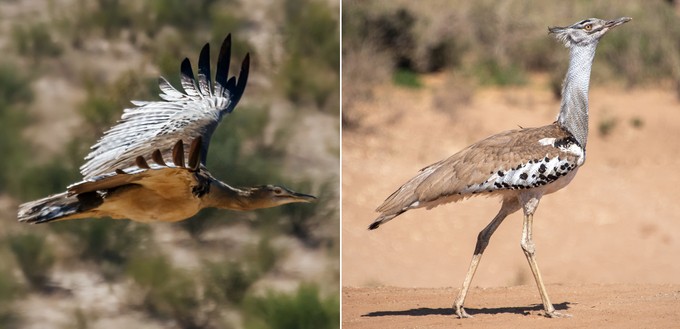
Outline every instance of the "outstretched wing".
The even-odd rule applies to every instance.
[[[249,54],[243,59],[239,76],[228,78],[231,52],[231,35],[227,35],[220,50],[214,88],[211,79],[210,56],[209,44],[205,45],[200,53],[198,67],[198,83],[195,79],[189,59],[185,58],[181,65],[181,84],[184,92],[177,90],[163,77],[159,78],[160,96],[164,101],[132,101],[135,107],[124,110],[121,120],[113,127],[91,148],[91,152],[85,157],[86,163],[79,168],[85,180],[113,172],[118,168],[125,168],[134,166],[137,159],[157,149],[164,150],[171,149],[176,140],[191,140],[202,137],[200,162],[205,165],[207,152],[211,136],[223,116],[232,112],[245,90],[249,71]]]

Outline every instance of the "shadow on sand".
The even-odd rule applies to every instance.
[[[372,312],[362,315],[362,317],[398,316],[417,316],[440,315],[455,315],[455,314],[452,308],[418,308],[414,309],[391,311],[380,311]],[[536,305],[521,307],[508,307],[486,308],[465,308],[468,314],[473,316],[479,314],[497,314],[506,313],[513,314],[528,315],[533,311],[543,311],[543,304],[534,304]],[[563,302],[558,304],[553,304],[556,310],[568,310],[570,302]]]

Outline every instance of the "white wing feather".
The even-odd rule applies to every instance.
[[[86,180],[104,174],[112,172],[119,168],[132,167],[137,156],[143,156],[156,149],[169,150],[177,140],[190,141],[201,135],[203,143],[201,163],[205,164],[205,159],[211,135],[223,116],[231,112],[242,96],[247,80],[249,68],[249,55],[244,59],[238,79],[234,77],[228,79],[231,41],[228,35],[221,47],[217,65],[217,72],[214,91],[210,79],[209,44],[204,45],[199,58],[198,84],[195,79],[188,58],[183,61],[181,67],[181,84],[184,92],[177,90],[165,79],[161,77],[159,83],[161,101],[131,101],[135,107],[126,109],[117,125],[108,130],[98,142],[91,147],[91,152],[85,157],[86,163],[81,166],[81,173]]]

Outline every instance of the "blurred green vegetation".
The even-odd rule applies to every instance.
[[[339,93],[339,78],[340,56],[339,30],[333,9],[329,8],[326,3],[316,0],[283,0],[283,13],[285,18],[284,31],[284,46],[286,53],[278,79],[288,99],[297,105],[313,104],[318,108],[338,115]]]
[[[292,294],[270,292],[263,296],[250,297],[246,302],[245,314],[246,318],[246,328],[253,329],[308,329],[339,328],[340,316],[339,301],[334,297],[322,299],[316,286],[303,284],[298,289],[296,293]]]
[[[22,287],[18,284],[16,279],[12,274],[11,267],[6,265],[9,263],[4,260],[4,255],[0,255],[3,261],[0,265],[0,328],[15,328],[19,326],[21,320],[18,313],[15,309],[14,303],[23,292]]]
[[[418,88],[422,87],[422,83],[417,73],[408,69],[398,69],[394,72],[393,79],[394,84],[401,86],[412,88]]]
[[[12,251],[23,275],[32,288],[41,291],[47,291],[49,287],[49,273],[55,262],[55,256],[51,248],[47,244],[45,236],[32,233],[22,233],[7,237],[10,250]]]
[[[285,169],[291,155],[288,147],[296,122],[278,121],[271,111],[275,102],[287,103],[283,111],[295,111],[294,118],[318,110],[333,116],[339,114],[339,37],[337,8],[321,0],[303,0],[264,4],[273,31],[284,36],[275,47],[280,55],[270,56],[270,48],[257,49],[245,39],[262,32],[240,1],[185,1],[75,0],[58,5],[49,1],[43,15],[31,15],[6,22],[8,41],[0,68],[0,195],[17,203],[64,191],[66,186],[81,179],[79,167],[91,144],[119,119],[124,108],[132,107],[130,100],[159,100],[157,78],[160,73],[178,88],[181,59],[188,56],[195,68],[202,44],[211,42],[213,72],[220,45],[227,33],[232,33],[232,75],[236,73],[247,51],[251,54],[251,80],[241,103],[213,134],[207,165],[215,176],[235,186],[278,184],[319,196],[319,202],[251,212],[205,210],[193,218],[177,224],[145,225],[124,220],[92,219],[57,222],[39,227],[14,223],[14,208],[0,213],[7,226],[0,229],[0,328],[19,328],[25,323],[30,326],[31,315],[15,311],[47,295],[65,306],[78,295],[59,285],[70,280],[73,271],[115,291],[123,291],[126,298],[119,312],[136,312],[162,326],[182,328],[210,328],[243,327],[247,300],[257,294],[255,287],[277,277],[277,267],[288,258],[288,244],[272,241],[291,241],[311,250],[323,248],[328,256],[339,261],[338,235],[314,231],[321,226],[323,232],[339,231],[337,177],[311,177]],[[71,119],[77,115],[77,132],[54,151],[35,145],[29,128],[38,123],[37,103],[44,103],[44,78],[64,82],[70,89],[58,84],[47,95],[75,89],[83,92],[71,112],[56,99],[51,109]],[[91,304],[74,304],[61,309],[71,314],[68,327],[88,328],[101,313]],[[233,225],[245,230],[249,242],[234,242],[223,232]],[[331,291],[326,301],[339,309],[337,291]],[[337,286],[339,278],[333,275],[324,285]],[[197,266],[187,265],[181,257],[189,257]],[[50,129],[64,129],[57,121]],[[300,276],[299,280],[327,280]]]
[[[21,137],[23,129],[28,124],[28,116],[26,113],[26,108],[33,98],[33,93],[30,87],[30,82],[29,77],[19,72],[18,68],[8,62],[0,63],[0,150],[2,150],[3,158],[0,162],[0,193],[18,190],[19,181],[17,171],[21,171],[21,165],[27,161],[27,150],[28,143]]]
[[[12,37],[19,54],[32,58],[34,62],[38,62],[41,58],[58,56],[62,53],[62,48],[59,44],[55,42],[54,38],[50,32],[46,23],[37,23],[36,24],[18,25],[13,28],[12,33]]]
[[[151,230],[149,226],[125,220],[100,219],[96,220],[81,220],[52,223],[50,227],[59,236],[60,240],[68,245],[76,257],[85,262],[94,263],[99,269],[103,277],[108,280],[114,280],[122,273],[129,262],[138,254],[152,252],[152,243]]]
[[[275,266],[282,252],[271,245],[265,235],[255,246],[250,246],[241,258],[235,260],[215,262],[206,261],[204,265],[204,271],[208,284],[206,291],[208,297],[220,303],[226,302],[231,305],[241,305],[250,288],[264,275],[271,271]]]
[[[201,297],[197,279],[186,271],[174,268],[164,256],[148,256],[134,259],[128,269],[128,274],[134,281],[138,287],[137,293],[141,293],[142,297],[141,305],[152,316],[165,320],[170,319],[175,321],[180,328],[200,328],[207,327],[212,317],[210,313],[211,309],[205,307]]]

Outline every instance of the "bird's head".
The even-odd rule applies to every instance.
[[[554,34],[557,39],[565,44],[565,46],[569,48],[573,46],[583,46],[594,43],[597,43],[601,37],[611,29],[633,19],[629,17],[623,17],[613,20],[604,20],[596,18],[591,18],[583,20],[569,26],[563,27],[549,27],[549,33]]]
[[[257,200],[258,206],[257,208],[266,208],[279,206],[285,204],[291,203],[306,202],[306,203],[313,202],[318,199],[314,196],[296,192],[288,189],[282,186],[270,185],[263,185],[250,188],[250,192],[252,197]]]

